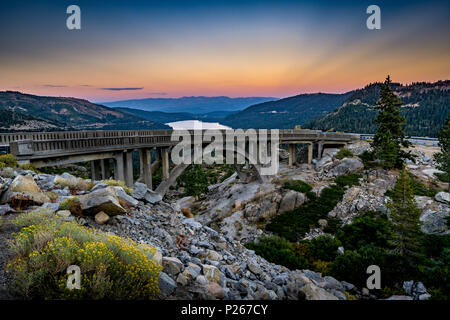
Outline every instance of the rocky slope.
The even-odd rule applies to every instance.
[[[32,171],[7,168],[0,170],[0,216],[10,219],[23,209],[50,210],[64,219],[78,221],[84,225],[106,231],[154,246],[159,252],[154,258],[163,265],[164,269],[159,281],[161,299],[277,299],[346,300],[351,296],[359,298],[371,298],[367,290],[309,270],[292,270],[269,262],[242,245],[268,232],[262,228],[264,223],[277,215],[302,205],[308,201],[304,193],[283,189],[284,182],[291,180],[304,180],[313,186],[313,191],[317,194],[337,176],[347,173],[360,170],[362,165],[357,158],[336,159],[336,150],[328,149],[321,160],[309,165],[301,164],[292,169],[282,163],[280,173],[269,183],[262,185],[255,182],[244,184],[240,182],[235,174],[219,184],[210,187],[205,199],[200,201],[187,197],[168,203],[141,183],[136,183],[132,195],[120,186],[108,185],[100,181],[83,180],[66,173],[61,175],[39,174]],[[360,185],[347,189],[342,201],[329,213],[329,217],[337,217],[345,223],[351,223],[352,219],[365,210],[384,210],[387,199],[385,192],[395,184],[395,174],[381,170],[372,170],[362,179]],[[450,194],[442,192],[433,197],[416,197],[422,212],[423,230],[428,233],[449,233],[444,221],[450,212]],[[424,178],[434,165],[431,159],[421,156],[417,164],[410,164],[412,173]],[[394,299],[409,299],[414,294],[425,294],[417,282],[406,286],[411,295]],[[63,204],[76,196],[79,201],[78,209],[62,210]],[[321,228],[313,229],[304,237],[311,238],[324,233]],[[364,143],[351,146],[356,154],[368,148]],[[9,284],[4,273],[0,273],[0,284]],[[2,229],[0,243],[9,236],[6,229]],[[0,258],[0,267],[4,268],[7,256]],[[185,217],[188,212],[195,213],[194,219]]]

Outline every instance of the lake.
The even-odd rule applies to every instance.
[[[219,124],[221,123],[215,122],[204,122],[197,120],[187,120],[183,121],[179,121],[167,123],[165,124],[169,126],[174,130],[195,130],[216,129],[231,129],[230,127]]]

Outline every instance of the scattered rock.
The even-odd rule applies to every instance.
[[[173,293],[177,287],[177,285],[175,281],[165,273],[161,271],[161,275],[158,282],[161,293],[164,296],[162,297],[166,297]]]
[[[450,193],[444,192],[440,192],[435,195],[435,199],[436,201],[448,204],[450,204]]]
[[[325,290],[325,289],[319,287],[311,283],[307,284],[300,289],[305,295],[307,300],[338,300],[338,298]]]
[[[203,274],[208,281],[213,282],[220,283],[221,281],[221,275],[219,270],[217,267],[210,265],[202,265],[203,270]]]
[[[97,224],[102,225],[106,223],[110,220],[110,218],[107,214],[102,211],[99,211],[95,216],[95,220]]]
[[[174,276],[178,274],[182,271],[183,265],[183,264],[178,258],[174,257],[163,257],[162,260],[162,265],[164,269],[164,273],[165,272],[170,275]]]
[[[17,212],[13,209],[7,204],[5,205],[0,205],[0,216],[10,213],[14,213]]]
[[[159,194],[151,190],[147,189],[147,191],[144,198],[146,201],[152,204],[154,204],[159,202],[162,200],[162,196]]]
[[[224,291],[220,285],[215,282],[208,282],[205,286],[205,288],[210,295],[217,299],[223,299],[224,297]]]
[[[364,166],[360,159],[354,158],[345,158],[341,160],[340,160],[337,165],[332,168],[328,173],[327,175],[330,176],[340,176],[349,173],[356,172],[364,168]]]
[[[46,202],[50,202],[50,199],[46,195],[42,193],[40,189],[34,180],[32,175],[30,174],[23,176],[19,175],[13,180],[9,186],[8,190],[2,195],[1,200],[2,203],[9,203],[14,207],[18,206],[22,207],[32,205],[41,205]]]
[[[118,199],[115,194],[114,189],[110,188],[104,188],[79,197],[80,202],[83,214],[88,215],[94,215],[99,212],[102,211],[109,215],[109,216],[113,216],[126,213],[126,211],[120,204]]]

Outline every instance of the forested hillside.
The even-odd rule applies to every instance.
[[[265,128],[270,129],[274,128],[281,129],[287,129],[292,128],[296,125],[301,125],[318,116],[335,109],[348,99],[351,93],[339,94],[333,94],[318,93],[314,94],[303,94],[275,101],[267,102],[251,106],[244,110],[226,117],[221,123],[229,126],[233,128]]]
[[[81,99],[60,97],[48,97],[25,94],[18,92],[6,91],[0,93],[0,107],[1,117],[0,127],[2,131],[57,130],[100,130],[155,129],[166,129],[170,127],[156,122],[147,120],[138,116],[116,110]]]
[[[403,102],[403,113],[407,121],[405,130],[408,135],[415,136],[423,136],[436,137],[439,130],[444,123],[446,118],[450,111],[450,97],[449,92],[450,80],[433,83],[426,83],[422,82],[404,86],[398,83],[392,85],[393,89]],[[322,116],[316,118],[305,125],[305,127],[315,129],[341,131],[363,133],[374,133],[376,130],[376,126],[373,121],[377,113],[374,106],[379,97],[380,83],[374,83],[354,92],[345,103],[337,109]]]

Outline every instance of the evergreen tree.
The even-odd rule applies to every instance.
[[[439,140],[439,145],[441,149],[441,152],[434,155],[435,160],[438,162],[437,168],[445,172],[442,174],[436,174],[440,179],[446,182],[450,182],[450,113],[447,117],[445,125],[442,128],[438,136]]]
[[[400,255],[409,263],[413,262],[422,257],[421,246],[421,239],[423,234],[420,227],[420,220],[419,220],[421,212],[415,201],[410,177],[405,167],[403,167],[397,180],[396,184],[391,193],[391,201],[388,205],[391,214],[392,226],[392,238],[391,243],[393,247],[393,253]]]
[[[389,75],[381,87],[380,98],[377,102],[375,107],[379,112],[374,122],[379,125],[378,126],[372,145],[376,157],[385,168],[401,168],[405,159],[412,159],[412,155],[408,152],[403,151],[401,147],[408,147],[412,144],[405,138],[404,127],[406,124],[406,119],[401,114],[400,108],[402,104],[402,102],[394,93],[390,86],[391,82]]]

